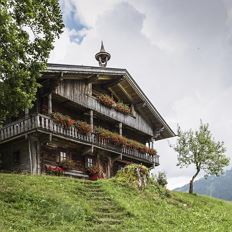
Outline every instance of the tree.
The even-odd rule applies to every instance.
[[[200,172],[201,170],[205,172],[205,179],[209,175],[215,175],[217,176],[223,173],[223,168],[229,164],[229,159],[225,155],[226,150],[223,142],[215,142],[209,129],[209,125],[201,123],[198,131],[194,131],[190,129],[189,131],[182,131],[178,125],[178,137],[176,145],[171,145],[176,152],[178,152],[178,161],[177,166],[183,167],[187,167],[190,165],[194,165],[196,169],[195,173],[192,177],[190,181],[189,188],[189,193],[193,193],[193,184],[194,180]]]
[[[61,12],[59,6],[58,0],[45,0],[41,1],[35,0],[0,0],[0,123],[8,117],[17,115],[22,109],[31,108],[35,99],[36,93],[39,86],[37,80],[41,73],[46,67],[46,65],[50,52],[53,48],[53,42],[62,32],[63,25]]]

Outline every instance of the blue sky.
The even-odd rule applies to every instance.
[[[67,12],[68,13],[64,13],[66,10],[65,4],[67,4],[67,1],[63,0],[60,0],[60,3],[61,9],[63,13],[63,21],[65,25],[65,26],[68,30],[73,31],[71,30],[78,32],[88,28],[88,26],[82,22],[78,15],[78,10],[74,3],[73,4],[70,0],[69,4],[69,8]],[[76,43],[80,44],[84,38],[85,36],[86,35],[72,34],[71,34],[69,38],[70,38],[70,41]]]

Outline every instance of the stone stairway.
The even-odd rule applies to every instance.
[[[114,201],[111,198],[101,187],[101,183],[97,182],[84,181],[83,183],[84,187],[82,191],[83,191],[83,195],[84,193],[88,199],[94,210],[94,218],[91,230],[88,231],[104,232],[103,231],[111,232],[115,231],[119,231],[118,229],[123,222],[124,218],[129,216],[129,214],[126,210],[122,208]]]

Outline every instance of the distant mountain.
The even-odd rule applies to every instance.
[[[214,197],[232,201],[232,169],[227,171],[226,171],[224,175],[218,177],[212,176],[210,176],[206,179],[202,178],[194,182],[194,192],[201,194],[208,195]],[[179,188],[174,189],[174,191],[184,192],[188,192],[189,185],[187,184]]]

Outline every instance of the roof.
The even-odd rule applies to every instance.
[[[75,79],[81,76],[87,78],[89,78],[94,75],[100,75],[103,77],[99,79],[102,83],[107,78],[102,78],[107,76],[111,81],[107,80],[108,84],[111,83],[110,88],[112,92],[120,92],[125,101],[129,98],[136,106],[136,108],[143,117],[151,124],[154,129],[155,139],[158,140],[172,137],[176,136],[176,135],[160,114],[129,73],[126,69],[100,67],[77,65],[57,64],[53,64],[49,63],[46,72],[45,70],[46,76],[49,76],[51,78],[57,78],[57,73],[62,73],[63,79],[68,79],[70,78]]]

